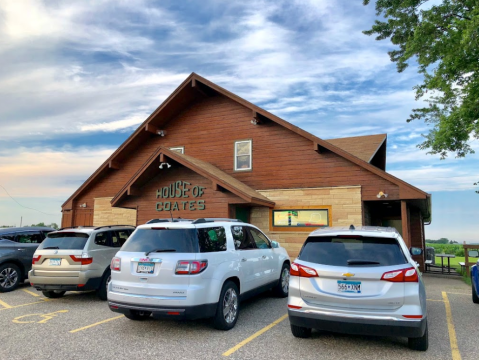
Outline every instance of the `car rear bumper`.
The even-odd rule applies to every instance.
[[[181,307],[169,306],[153,306],[130,304],[112,301],[109,301],[109,306],[112,311],[124,314],[129,314],[132,310],[135,311],[151,312],[154,318],[188,319],[192,320],[196,319],[213,317],[216,314],[217,304],[206,304],[194,306]]]
[[[426,328],[427,318],[415,320],[400,320],[386,316],[368,317],[344,317],[333,315],[307,312],[296,310],[288,309],[290,324],[302,327],[341,333],[362,335],[383,336],[389,336],[415,338],[423,336]]]
[[[52,290],[75,291],[88,291],[100,289],[99,288],[101,284],[102,278],[91,278],[83,283],[76,281],[80,278],[66,278],[44,277],[36,277],[34,276],[30,278],[31,285],[36,289],[41,291],[46,290]]]

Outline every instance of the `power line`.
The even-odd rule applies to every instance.
[[[32,208],[28,207],[25,206],[21,204],[14,198],[9,194],[5,187],[0,184],[0,187],[3,188],[3,189],[9,197],[13,200],[20,206],[26,209],[28,209],[36,211],[46,215],[53,216],[58,216],[58,214],[52,214],[46,213],[37,209]]]

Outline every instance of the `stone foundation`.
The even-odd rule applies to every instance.
[[[93,226],[116,225],[132,225],[136,226],[136,210],[112,207],[110,202],[112,199],[112,197],[107,197],[103,198],[95,198],[94,203]]]

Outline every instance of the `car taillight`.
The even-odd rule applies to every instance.
[[[182,275],[187,274],[197,274],[202,272],[206,269],[208,264],[207,260],[195,261],[181,261],[181,260],[177,262],[175,273],[176,274]]]
[[[381,280],[383,280],[393,282],[418,282],[418,276],[417,272],[415,268],[409,268],[405,269],[392,271],[387,272],[382,275]]]
[[[39,256],[33,256],[32,261],[32,265],[33,265],[39,261],[41,257],[41,255],[37,255]]]
[[[117,257],[114,257],[111,262],[110,268],[112,269],[110,270],[120,271],[121,269],[121,258]]]
[[[83,257],[83,254],[82,257],[78,257],[74,255],[70,255],[71,259],[75,262],[80,262],[82,266],[83,265],[87,265],[92,263],[93,262],[93,258],[91,257]]]
[[[309,278],[314,277],[318,277],[317,271],[309,267],[295,263],[292,263],[290,269],[290,275],[292,276],[296,276]]]

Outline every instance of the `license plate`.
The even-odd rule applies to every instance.
[[[61,264],[61,259],[49,259],[49,265],[52,266],[60,266]]]
[[[359,281],[337,281],[338,285],[338,292],[355,293],[361,293],[361,282]]]
[[[153,274],[154,270],[154,263],[143,262],[139,262],[137,268],[137,273],[142,273]]]

